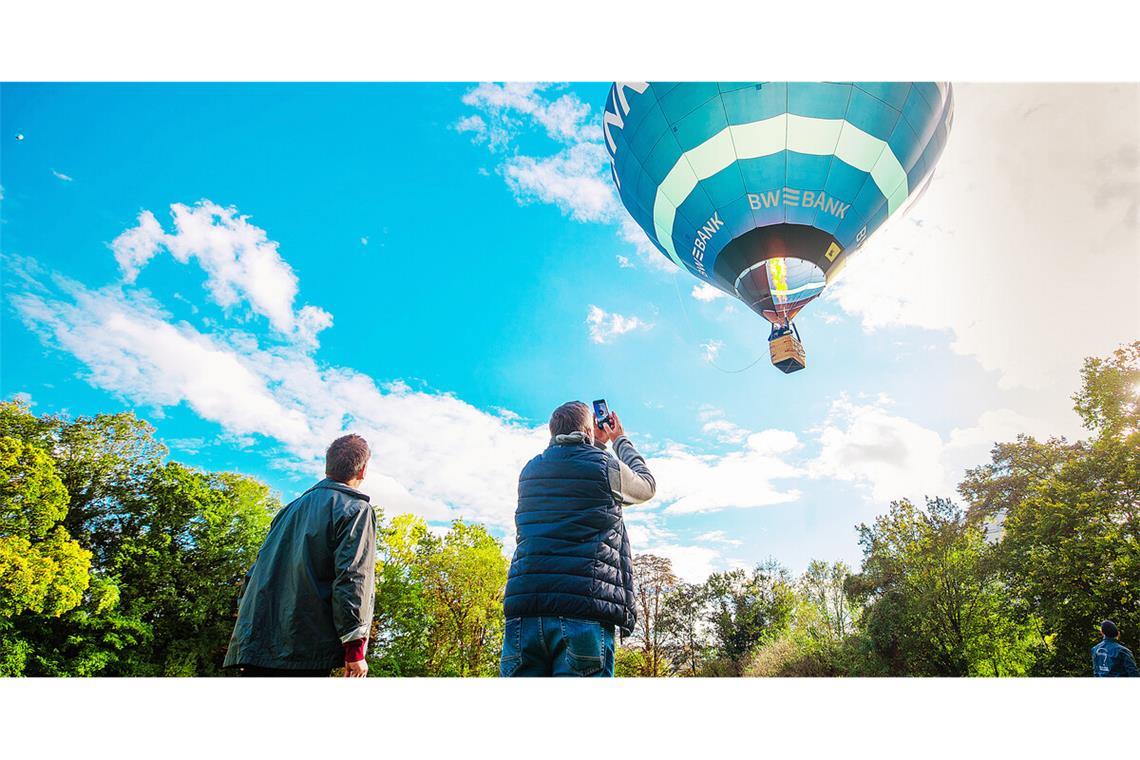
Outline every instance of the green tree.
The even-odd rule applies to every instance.
[[[787,628],[763,643],[753,654],[746,669],[746,676],[832,676],[865,673],[868,669],[865,661],[857,656],[861,643],[857,634],[860,609],[852,604],[846,593],[847,580],[851,575],[850,568],[843,562],[828,563],[814,559],[794,585],[795,601]]]
[[[710,575],[706,583],[708,598],[708,619],[715,643],[716,657],[706,662],[705,675],[742,676],[748,659],[754,648],[767,638],[776,636],[787,627],[795,604],[795,593],[786,570],[772,559],[749,571],[739,569]]]
[[[411,515],[400,515],[381,531],[381,560],[375,630],[377,645],[372,656],[384,673],[439,676],[496,676],[503,629],[502,599],[509,563],[503,554],[501,544],[483,526],[456,520],[441,538],[430,531],[425,520]]]
[[[504,624],[502,602],[509,562],[504,555],[501,542],[489,534],[484,526],[456,520],[443,538],[435,542],[425,557],[423,581],[434,623],[431,637],[433,654],[432,665],[438,674],[464,676],[496,676]]]
[[[680,582],[665,597],[659,623],[663,641],[663,650],[671,663],[676,674],[688,676],[699,676],[712,652],[709,622],[709,592],[706,585]]]
[[[432,617],[423,580],[423,569],[417,563],[417,559],[426,555],[434,546],[425,521],[409,514],[402,514],[394,517],[388,525],[381,524],[378,531],[379,557],[374,621],[369,649],[369,668],[372,675],[395,676],[421,676],[430,675]]]
[[[124,655],[123,672],[138,675],[206,675],[218,673],[234,620],[236,595],[243,575],[254,562],[270,522],[279,505],[263,484],[232,473],[204,473],[173,462],[153,470],[142,482],[140,491],[122,500],[124,518],[109,557],[110,568],[120,587],[119,607],[124,614],[148,625],[149,639]]]
[[[620,646],[615,649],[615,668],[614,673],[615,677],[633,678],[643,677],[646,671],[646,663],[643,653],[638,649]]]
[[[864,553],[862,572],[848,579],[847,588],[853,598],[862,602],[865,628],[874,649],[892,675],[1022,675],[1033,658],[1034,622],[1020,619],[992,560],[994,551],[984,542],[984,529],[972,524],[951,501],[933,498],[923,510],[905,500],[892,503],[888,513],[877,518],[872,526],[860,525],[858,530]]]
[[[90,584],[91,554],[72,539],[61,523],[67,512],[67,494],[50,455],[32,443],[6,435],[0,438],[0,675],[19,675],[24,673],[35,646],[17,622],[32,617],[57,618],[78,606]]]
[[[960,488],[975,515],[996,515],[1002,526],[997,550],[1006,583],[1040,622],[1039,638],[1046,650],[1032,672],[1043,675],[1087,675],[1089,648],[1099,637],[1096,626],[1105,616],[1117,620],[1126,638],[1140,635],[1140,472],[1140,415],[1137,390],[1140,386],[1140,340],[1118,349],[1111,357],[1086,359],[1082,373],[1082,388],[1074,395],[1075,407],[1091,434],[1089,441],[1072,444],[1056,439],[1041,443],[1027,437],[994,447],[991,463],[971,471]]]
[[[666,674],[670,666],[664,651],[664,638],[661,624],[666,596],[675,588],[678,581],[669,559],[650,554],[634,556],[633,567],[637,621],[632,638],[639,642],[645,666],[644,677],[658,677]]]
[[[813,559],[797,583],[797,591],[815,613],[809,617],[804,626],[813,639],[829,644],[838,644],[854,631],[859,612],[858,608],[852,605],[845,591],[846,582],[851,575],[851,569],[843,562],[828,563]]]
[[[54,470],[63,490],[38,485],[42,493],[62,494],[63,507],[51,506],[60,523],[40,543],[71,554],[71,594],[62,608],[38,610],[33,607],[3,618],[4,641],[19,641],[20,654],[14,659],[6,648],[3,662],[21,662],[21,672],[31,675],[197,675],[218,673],[233,620],[234,600],[239,580],[252,562],[278,503],[263,484],[238,475],[206,473],[162,460],[166,451],[153,437],[153,428],[129,414],[86,416],[70,421],[54,416],[37,417],[19,403],[0,403],[0,435],[18,442],[25,451],[40,451],[32,469],[45,484]],[[81,562],[91,563],[87,579],[76,569]],[[45,508],[53,502],[41,498],[33,501]],[[7,484],[32,481],[6,477]]]
[[[6,435],[0,439],[0,614],[7,618],[28,611],[57,617],[78,605],[89,584],[90,555],[75,542],[60,523],[67,514],[67,493],[48,454],[35,446]]]

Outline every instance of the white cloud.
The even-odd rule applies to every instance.
[[[684,580],[690,582],[703,582],[710,574],[725,565],[720,551],[708,546],[688,545],[680,543],[673,532],[664,527],[660,511],[639,507],[628,507],[624,512],[624,518],[635,555],[651,554],[668,558],[672,563],[674,572]]]
[[[752,432],[724,418],[723,410],[706,405],[699,410],[698,417],[703,422],[702,432],[712,435],[723,443],[739,443],[744,441]]]
[[[463,96],[463,103],[480,111],[460,119],[452,128],[473,135],[475,142],[486,143],[493,154],[509,153],[497,170],[520,203],[544,203],[554,205],[575,221],[616,225],[618,238],[633,246],[640,259],[653,268],[663,271],[676,271],[675,265],[658,250],[622,207],[612,183],[608,156],[603,143],[599,119],[589,106],[557,85],[521,83],[494,84],[482,83]],[[515,141],[523,132],[539,130],[558,144],[556,149],[541,155],[519,149]]]
[[[1056,388],[1057,409],[1078,384],[1077,372],[1084,356],[1109,354],[1119,343],[1135,338],[1140,315],[1140,88],[1131,84],[1017,85],[956,85],[957,109],[948,146],[929,189],[908,215],[872,238],[828,296],[871,329],[892,325],[909,325],[950,332],[953,352],[973,357],[986,369],[998,372],[1001,387]]]
[[[508,159],[500,169],[508,185],[522,203],[537,201],[554,205],[578,222],[603,222],[612,220],[619,211],[615,208],[616,198],[607,178],[599,172],[599,167],[605,158],[605,148],[599,143],[578,143],[549,157],[539,158],[521,155]]]
[[[727,443],[738,443],[743,441],[748,436],[749,431],[727,420],[713,420],[703,425],[702,431],[714,435],[719,441]]]
[[[1007,409],[994,410],[983,413],[973,427],[953,429],[945,441],[938,433],[902,416],[889,412],[890,399],[883,396],[869,403],[855,403],[845,393],[832,403],[826,420],[819,430],[820,453],[807,467],[812,476],[854,482],[868,489],[870,497],[878,503],[904,498],[919,501],[926,496],[956,496],[956,487],[966,469],[983,463],[995,442],[1013,440],[1019,432],[1042,436],[1049,434],[1045,424]]]
[[[698,301],[707,302],[722,298],[728,298],[727,294],[718,288],[708,283],[700,283],[693,287],[691,293],[692,297]]]
[[[478,137],[486,136],[487,126],[484,120],[479,115],[472,115],[461,119],[453,126],[455,130],[462,133],[467,132],[472,133]]]
[[[600,127],[590,120],[590,107],[569,93],[553,98],[546,97],[557,86],[549,84],[510,82],[505,84],[481,83],[463,96],[463,101],[466,105],[478,108],[490,115],[494,123],[489,129],[485,124],[483,130],[478,129],[472,119],[481,119],[477,116],[464,118],[460,123],[468,122],[469,131],[505,132],[497,141],[502,142],[510,137],[520,115],[525,116],[542,126],[551,138],[567,143],[600,139]]]
[[[617,255],[616,259],[620,268],[630,268],[634,266],[628,257],[621,255]]]
[[[205,199],[192,207],[177,203],[171,206],[175,230],[173,234],[166,233],[150,211],[140,212],[137,225],[118,236],[111,246],[126,283],[134,283],[141,269],[164,248],[180,263],[187,264],[192,258],[207,274],[206,288],[215,302],[227,310],[245,301],[254,312],[267,318],[278,333],[315,346],[317,333],[332,324],[332,316],[318,307],[306,306],[294,313],[293,305],[298,291],[298,280],[292,269],[279,253],[277,243],[268,239],[264,230],[253,225],[233,207],[226,208]]]
[[[633,246],[640,259],[652,269],[663,272],[676,273],[680,271],[676,264],[656,247],[643,230],[623,209],[619,214],[619,226],[618,235],[621,240]]]
[[[667,505],[665,513],[688,513],[712,511],[727,508],[752,508],[796,501],[801,493],[796,489],[781,490],[772,481],[799,477],[805,474],[802,469],[790,461],[790,454],[801,445],[795,434],[787,431],[767,430],[745,436],[741,448],[722,454],[699,453],[688,447],[671,443],[661,452],[649,458],[649,464],[658,482],[656,501]]]
[[[360,242],[362,246],[367,246],[369,243],[369,238],[365,236],[360,237]]]
[[[902,417],[890,414],[882,403],[858,405],[844,395],[833,402],[827,419],[819,435],[822,450],[810,468],[813,475],[869,484],[873,500],[882,502],[905,497],[920,498],[924,495],[943,495],[931,490],[946,482],[945,473],[941,462],[942,442],[938,434]]]
[[[726,532],[722,530],[715,530],[706,532],[696,536],[695,540],[700,542],[724,544],[734,546],[739,546],[743,544],[742,540],[729,538]]]
[[[713,339],[700,345],[703,352],[704,361],[711,363],[715,361],[724,345],[723,341]]]
[[[93,291],[75,283],[62,282],[63,295],[20,294],[12,302],[26,325],[85,364],[90,383],[140,404],[161,408],[186,403],[199,417],[216,423],[237,440],[264,440],[281,446],[280,465],[319,476],[327,443],[348,429],[366,436],[374,453],[365,487],[386,510],[411,511],[431,519],[470,518],[504,529],[513,522],[514,498],[520,467],[546,444],[548,432],[479,410],[451,395],[412,391],[401,383],[380,390],[370,378],[347,367],[322,366],[300,348],[289,346],[265,349],[252,336],[238,332],[208,335],[187,324],[175,324],[151,299],[114,288]]]
[[[231,432],[259,432],[295,446],[303,443],[308,429],[303,411],[282,405],[256,371],[230,350],[191,327],[171,325],[157,305],[143,296],[128,296],[115,289],[90,291],[75,283],[63,283],[73,302],[25,293],[12,298],[13,305],[29,327],[46,336],[88,366],[88,380],[95,386],[124,395],[136,403],[159,407],[176,405],[185,400],[199,416],[219,422]]]
[[[653,323],[648,323],[636,316],[629,316],[608,312],[595,305],[590,305],[588,311],[586,322],[589,327],[589,334],[592,342],[599,344],[611,343],[618,336],[635,331],[647,331],[653,327]]]
[[[55,169],[51,169],[52,175],[58,179],[65,182],[70,182],[74,181],[72,177],[66,174],[59,172]]]
[[[722,563],[720,552],[708,547],[669,543],[653,545],[643,552],[668,558],[671,562],[673,570],[681,579],[690,583],[699,583],[705,581],[711,573],[715,572]]]

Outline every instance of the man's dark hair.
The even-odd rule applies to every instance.
[[[327,450],[325,472],[327,477],[338,482],[346,482],[356,477],[369,459],[370,449],[364,438],[355,434],[348,434],[333,441]]]
[[[1117,626],[1112,620],[1104,620],[1101,624],[1100,628],[1103,635],[1108,638],[1117,638],[1119,635],[1119,631]]]
[[[571,401],[563,404],[554,410],[549,421],[549,429],[552,436],[564,435],[576,432],[589,432],[592,422],[590,409],[585,403],[578,401]]]

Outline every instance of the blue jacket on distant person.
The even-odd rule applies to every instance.
[[[1092,648],[1093,677],[1140,677],[1137,666],[1132,653],[1128,648],[1122,645],[1115,639],[1106,637]]]

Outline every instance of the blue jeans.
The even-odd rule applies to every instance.
[[[614,672],[614,627],[597,621],[559,617],[526,617],[507,619],[500,665],[500,677],[612,677]]]

